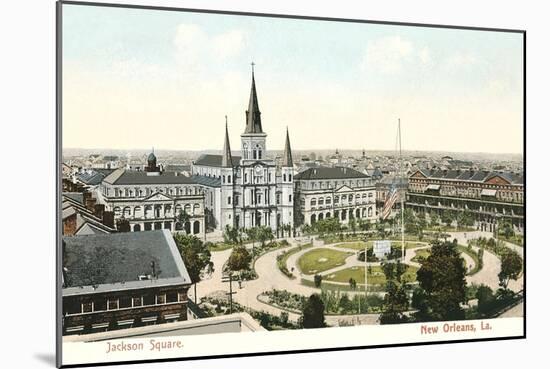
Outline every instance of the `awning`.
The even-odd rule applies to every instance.
[[[492,189],[483,189],[481,192],[481,196],[496,196],[496,190]]]
[[[440,189],[440,185],[432,184],[431,184],[427,186],[427,190],[438,190]]]

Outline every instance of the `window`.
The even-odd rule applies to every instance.
[[[231,183],[231,175],[228,175],[227,179],[228,177],[228,183]]]
[[[133,305],[134,307],[138,307],[142,306],[142,297],[135,297],[132,299]]]
[[[107,304],[107,310],[114,310],[119,308],[118,299],[110,298],[112,299],[108,299]]]
[[[290,183],[292,180],[292,174],[289,174],[288,179]]]
[[[276,204],[279,205],[280,203],[281,198],[279,197],[281,197],[279,193],[277,193],[276,196]]]
[[[107,310],[107,300],[104,298],[96,298],[92,301],[94,302],[94,311],[103,311]]]
[[[244,182],[247,183],[248,183],[248,177],[246,172],[244,175]]]
[[[234,203],[237,207],[239,204],[239,196],[237,195],[235,195]]]
[[[231,196],[228,196],[227,199],[227,204],[230,205],[231,205]]]
[[[63,310],[65,314],[79,314],[82,312],[82,308],[81,304],[74,299],[71,299],[67,301],[69,302],[64,302],[63,306]]]
[[[171,303],[178,302],[178,296],[176,292],[170,292],[166,294],[166,303]]]
[[[145,306],[150,305],[154,305],[155,303],[155,295],[152,293],[147,293],[147,294],[143,296],[143,305]]]
[[[132,303],[132,299],[129,297],[121,297],[119,300],[119,308],[130,308]]]
[[[156,296],[156,304],[165,304],[166,302],[166,296],[165,294],[161,294]]]
[[[88,313],[93,312],[93,304],[90,300],[90,302],[86,302],[82,303],[82,313]]]
[[[286,182],[286,174],[283,174],[283,182]]]
[[[292,195],[289,195],[289,203],[293,202],[292,201]]]

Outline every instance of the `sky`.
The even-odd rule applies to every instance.
[[[282,150],[286,132],[288,126],[292,147],[299,150],[338,149],[396,150],[397,121],[401,120],[403,150],[517,153],[523,152],[523,34],[514,33],[355,23],[84,6],[63,4],[63,147],[70,148],[210,150],[222,148],[226,114],[232,150],[238,149],[244,128],[251,81],[251,62],[255,62],[255,77],[263,128],[267,135],[267,150]]]

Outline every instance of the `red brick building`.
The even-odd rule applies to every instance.
[[[524,179],[523,174],[507,172],[476,171],[470,170],[419,170],[410,175],[409,180],[406,207],[418,212],[434,212],[440,214],[446,210],[454,212],[467,211],[474,215],[476,224],[479,229],[492,232],[501,220],[510,221],[518,231],[522,232],[524,227]]]

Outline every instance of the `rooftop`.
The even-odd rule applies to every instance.
[[[168,230],[157,230],[153,231],[134,232],[63,237],[63,265],[65,269],[63,295],[70,295],[97,292],[108,292],[117,290],[148,287],[152,285],[159,286],[167,284],[191,284],[190,278],[172,236]],[[140,276],[152,275],[150,280],[140,280]],[[153,261],[155,271],[153,276]]]
[[[203,154],[196,160],[194,164],[200,166],[222,167],[222,155],[207,154]],[[239,162],[240,164],[241,157],[239,156],[233,156],[232,154],[232,164],[233,162],[236,166]]]
[[[103,180],[107,183],[119,185],[127,185],[166,184],[194,184],[193,180],[189,177],[180,174],[176,172],[166,171],[152,175],[148,174],[148,172],[117,169]]]
[[[299,173],[295,177],[296,180],[305,180],[328,179],[350,179],[354,178],[363,179],[368,179],[369,177],[365,174],[353,169],[344,167],[318,167],[316,168],[311,168]]]
[[[412,174],[413,175],[419,172],[427,178],[458,180],[480,182],[485,182],[494,177],[500,177],[512,184],[522,185],[524,180],[524,175],[510,172],[483,171],[465,170],[432,170],[420,169]]]

